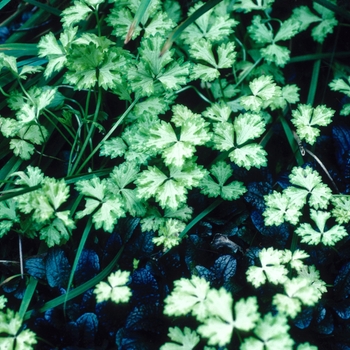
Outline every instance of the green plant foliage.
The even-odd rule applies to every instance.
[[[28,329],[22,329],[22,320],[18,313],[15,313],[13,310],[7,309],[6,312],[2,310],[0,312],[0,333],[1,331],[0,344],[1,348],[5,349],[26,350],[31,350],[37,342],[36,338],[35,333]],[[1,296],[1,302],[2,306],[1,309],[4,309],[7,299],[3,296]]]
[[[267,62],[274,63],[278,66],[284,66],[290,58],[290,51],[285,46],[277,45],[276,42],[288,40],[294,36],[299,32],[300,28],[300,22],[296,19],[292,17],[281,23],[279,29],[275,35],[272,30],[272,29],[265,24],[260,16],[258,15],[253,17],[252,25],[248,27],[248,31],[253,40],[258,44],[269,44],[265,47],[260,49],[260,54]]]
[[[297,228],[295,232],[302,238],[301,241],[310,244],[318,244],[321,242],[326,245],[333,245],[348,234],[344,227],[340,225],[334,225],[331,229],[327,230],[326,225],[326,221],[330,218],[331,214],[323,211],[311,209],[310,212],[310,216],[316,225],[317,229],[316,231],[311,225],[307,223],[303,223]]]
[[[191,66],[189,62],[184,63],[180,60],[176,61],[172,59],[173,51],[169,51],[160,57],[159,55],[162,47],[165,41],[163,36],[156,34],[156,35],[143,39],[140,48],[140,61],[131,66],[128,70],[128,78],[130,81],[130,85],[133,91],[138,93],[142,96],[149,96],[155,93],[159,89],[163,89],[168,92],[170,92],[178,89],[188,81],[188,76]]]
[[[233,28],[239,23],[232,18],[231,19],[227,13],[216,13],[215,9],[212,9],[204,13],[201,17],[200,17],[183,30],[182,34],[182,38],[186,44],[191,45],[198,42],[199,40],[203,38],[210,42],[219,42],[223,40],[233,32]],[[188,15],[191,15],[193,13],[203,5],[203,2],[199,1],[194,6],[189,9]]]
[[[166,343],[159,349],[164,350],[169,350],[186,349],[190,350],[194,348],[198,343],[200,340],[200,338],[195,331],[191,331],[191,329],[187,327],[185,327],[183,331],[180,328],[176,327],[170,327],[169,330],[168,337],[174,342],[172,343]]]
[[[327,35],[333,32],[334,28],[338,23],[338,20],[334,17],[334,12],[319,4],[320,3],[313,2],[313,12],[308,6],[302,6],[294,9],[293,12],[292,18],[300,22],[301,26],[300,30],[306,30],[310,24],[315,23],[319,23],[312,29],[311,34],[314,40],[322,44]]]
[[[229,122],[216,123],[214,126],[213,135],[214,148],[223,151],[230,151],[229,156],[230,160],[240,166],[249,170],[252,167],[260,168],[262,166],[266,166],[266,153],[262,146],[257,143],[252,142],[248,142],[260,136],[265,130],[265,123],[263,119],[260,115],[247,113],[248,114],[241,114],[235,118],[233,123]]]
[[[217,181],[214,181],[212,177],[208,175],[202,179],[200,184],[201,192],[205,194],[209,197],[216,197],[220,196],[226,200],[232,200],[237,199],[241,196],[246,192],[246,188],[244,187],[242,182],[237,181],[233,181],[225,185],[226,181],[232,176],[233,172],[229,165],[222,161],[212,166],[210,172],[215,177]]]
[[[0,0],[2,29],[0,34],[0,194],[1,286],[11,305],[0,295],[0,349],[60,348],[98,349],[103,348],[239,350],[313,350],[319,348],[349,348],[349,220],[350,128],[345,116],[350,114],[349,52],[343,37],[350,20],[347,2],[317,0],[302,5],[280,0],[218,0],[186,2],[175,0],[86,0],[38,2],[33,0],[18,8]]]
[[[186,200],[187,190],[198,185],[200,181],[207,173],[202,167],[188,160],[181,168],[173,165],[168,166],[169,176],[163,173],[160,169],[155,166],[143,171],[135,181],[139,197],[147,200],[151,197],[155,197],[156,200],[162,208],[178,209]]]
[[[294,342],[290,336],[288,332],[290,328],[287,322],[287,318],[285,316],[278,314],[274,317],[271,313],[267,313],[263,318],[259,320],[257,325],[254,330],[255,337],[250,337],[246,338],[244,342],[240,348],[241,350],[262,349],[270,350],[275,349],[277,350],[288,349],[292,350]]]
[[[232,308],[233,300],[232,295],[223,288],[217,289],[210,288],[208,282],[194,275],[190,280],[183,278],[174,282],[175,286],[173,291],[165,300],[164,314],[171,316],[179,316],[191,313],[201,324],[196,331],[203,337],[208,339],[208,345],[216,345],[223,346],[229,343],[232,336],[233,329],[235,328],[239,330],[246,331],[252,330],[255,326],[260,317],[257,301],[256,297],[249,297],[247,300],[241,299],[235,304],[234,309],[235,316],[233,315]]]
[[[147,37],[155,35],[159,33],[163,35],[167,34],[175,25],[172,19],[173,17],[168,15],[167,12],[161,11],[161,1],[151,1],[142,17],[140,22],[133,31],[132,39],[136,39],[140,34],[142,29],[144,32],[144,36]],[[118,37],[125,38],[128,32],[130,27],[133,23],[134,17],[141,1],[139,0],[134,0],[127,3],[121,3],[118,1],[114,1],[114,6],[107,18],[107,22],[113,29],[113,33]],[[176,6],[176,2],[172,2],[174,6]]]
[[[77,190],[86,197],[85,209],[76,213],[76,217],[79,219],[87,215],[94,213],[92,217],[96,229],[102,228],[108,232],[112,232],[115,224],[119,218],[125,215],[125,213],[122,200],[120,195],[111,193],[108,189],[106,179],[101,180],[95,177],[90,180],[85,180],[77,182],[76,187]]]
[[[350,198],[347,196],[343,196],[339,195],[341,196],[332,196],[331,201],[334,206],[333,210],[332,211],[332,216],[336,218],[334,219],[340,224],[348,223],[350,220]]]
[[[290,280],[285,281],[284,286],[286,295],[277,293],[274,297],[272,302],[276,307],[279,312],[283,313],[294,319],[301,310],[301,305],[304,304],[310,306],[312,306],[316,304],[320,297],[320,293],[318,293],[318,290],[314,288],[314,286],[310,284],[308,280],[301,277],[297,277]]]
[[[292,112],[292,122],[297,129],[297,133],[301,139],[312,145],[316,142],[317,137],[320,135],[320,131],[316,126],[327,126],[331,121],[335,111],[322,105],[313,108],[309,105],[299,104],[297,109]]]
[[[344,79],[340,78],[334,79],[329,85],[332,91],[339,91],[346,95],[346,96],[350,97],[350,78],[349,76],[345,82]],[[345,103],[340,112],[340,114],[346,116],[350,114],[350,103]]]
[[[258,287],[267,282],[267,281],[276,284],[284,284],[286,280],[288,271],[284,265],[282,265],[283,253],[282,251],[275,250],[272,248],[265,249],[265,248],[260,251],[259,256],[261,264],[261,267],[255,266],[250,266],[247,272],[247,280],[252,283],[254,287]]]
[[[218,60],[215,59],[212,48],[212,44],[208,41],[204,39],[202,39],[191,45],[190,54],[198,60],[206,62],[205,64],[197,63],[192,69],[192,79],[201,79],[202,81],[209,82],[214,80],[220,76],[219,69],[230,68],[234,64],[236,55],[234,43],[221,44],[216,51],[218,55]]]
[[[95,287],[94,292],[96,294],[96,298],[97,302],[101,302],[110,300],[116,303],[127,303],[132,295],[130,288],[126,285],[129,281],[130,273],[129,271],[123,271],[119,270],[107,277],[108,283],[102,281]]]

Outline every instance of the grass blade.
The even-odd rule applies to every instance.
[[[173,43],[181,34],[185,28],[186,28],[204,14],[215,6],[223,0],[210,0],[202,6],[193,13],[172,32],[162,48],[160,55],[161,56],[167,51],[170,49]]]
[[[134,20],[133,20],[132,24],[131,24],[125,39],[124,44],[127,44],[131,39],[136,27],[137,27],[145,13],[151,1],[152,0],[141,0],[141,2],[135,14]]]

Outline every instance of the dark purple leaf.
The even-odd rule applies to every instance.
[[[96,252],[90,249],[84,249],[81,254],[78,262],[74,277],[76,284],[79,285],[89,280],[95,276],[100,270],[99,258]]]
[[[345,299],[349,297],[350,293],[350,262],[348,262],[341,268],[338,275],[335,280],[334,285],[334,291],[337,297],[341,299]]]
[[[46,263],[46,275],[48,283],[51,287],[66,287],[68,281],[71,268],[67,258],[63,250],[58,248],[54,248],[49,251],[47,256]]]
[[[46,270],[45,257],[43,256],[38,256],[27,259],[25,262],[25,268],[30,275],[37,279],[45,279],[46,277]]]
[[[76,322],[78,326],[81,339],[80,341],[80,345],[84,345],[85,349],[94,348],[95,342],[95,338],[98,328],[98,321],[97,316],[93,313],[85,313],[76,320]]]

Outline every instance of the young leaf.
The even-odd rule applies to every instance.
[[[313,8],[321,15],[320,22],[317,26],[312,29],[312,33],[311,33],[314,40],[320,43],[323,43],[327,34],[332,33],[335,26],[337,26],[338,22],[338,21],[335,17],[335,16],[334,12],[319,4],[315,3],[313,3]]]
[[[312,286],[317,292],[320,299],[322,295],[322,294],[326,292],[327,292],[326,283],[322,280],[320,278],[320,273],[316,268],[314,265],[309,266],[305,265],[298,271],[298,276],[303,278],[304,279],[308,280],[310,286]]]
[[[264,76],[264,75],[260,77],[255,79],[249,83],[249,87],[253,94],[253,96],[243,96],[240,98],[240,102],[245,109],[250,110],[254,112],[259,112],[262,107],[265,107],[275,99],[281,96],[281,88],[276,85],[273,81],[272,76]]]
[[[331,197],[331,192],[330,188],[326,185],[322,183],[322,179],[318,172],[307,166],[306,168],[294,167],[289,177],[290,181],[294,186],[291,186],[284,190],[284,194],[289,198],[289,202],[291,206],[302,207],[306,202],[308,195],[309,197],[309,205],[316,209],[325,209],[327,206]]]
[[[217,179],[217,183],[211,176],[208,175],[203,178],[200,183],[201,192],[209,197],[216,197],[220,196],[226,200],[232,200],[237,199],[244,194],[247,190],[244,186],[242,182],[237,181],[233,181],[225,185],[226,181],[232,176],[233,172],[230,166],[224,162],[222,161],[212,166],[210,171],[213,176]]]
[[[179,328],[177,327],[171,328],[173,327],[169,327],[169,332],[168,334],[169,338],[175,343],[166,343],[160,347],[160,350],[178,350],[182,349],[191,350],[199,343],[200,339],[196,332],[187,327],[185,327],[183,331]]]
[[[95,177],[89,180],[84,180],[76,182],[76,189],[89,198],[86,199],[85,210],[77,212],[76,217],[79,219],[87,215],[94,213],[92,217],[96,229],[102,228],[108,232],[112,232],[114,226],[119,218],[125,215],[121,198],[117,195],[113,195],[108,189],[105,178],[102,182],[99,178]]]
[[[112,89],[123,83],[121,73],[126,63],[122,50],[110,47],[106,48],[101,45],[101,40],[107,41],[106,43],[102,42],[102,44],[113,43],[104,38],[98,40],[91,34],[90,34],[88,43],[83,42],[82,44],[72,44],[67,60],[66,64],[68,71],[65,75],[65,81],[79,90],[86,89],[93,87],[96,83],[104,89]]]
[[[334,79],[329,85],[333,91],[339,91],[350,97],[350,78],[349,76],[346,83],[342,78]],[[344,104],[340,113],[342,115],[346,116],[350,114],[350,105],[349,103],[345,103],[347,104]]]
[[[94,10],[97,10],[98,6],[104,1],[102,0],[92,0],[94,1],[88,0],[81,1],[79,0],[75,0],[74,5],[67,8],[62,12],[62,17],[61,21],[63,22],[63,27],[70,27],[75,24],[79,23],[80,21],[85,20],[88,14]]]
[[[187,190],[198,185],[200,180],[206,175],[206,171],[200,166],[191,162],[186,162],[182,168],[170,165],[169,170],[170,173],[168,177],[156,167],[148,167],[148,169],[142,172],[135,182],[138,189],[138,196],[141,198],[147,199],[154,196],[161,206],[164,208],[168,207],[172,209],[177,209],[186,201]]]
[[[235,315],[234,326],[238,329],[244,331],[248,331],[252,330],[255,326],[257,321],[260,319],[260,315],[258,311],[258,306],[256,297],[249,297],[246,299],[241,299],[234,305]]]
[[[301,6],[294,9],[293,8],[293,13],[292,17],[294,18],[300,22],[300,30],[302,31],[307,29],[311,23],[317,22],[321,20],[321,18],[316,15],[306,6]]]
[[[129,281],[130,275],[130,271],[123,271],[119,270],[109,275],[107,279],[108,282],[100,281],[96,286],[94,290],[94,294],[96,294],[96,299],[98,303],[105,301],[111,300],[115,303],[127,303],[132,295],[130,287],[126,285]]]
[[[164,43],[164,38],[159,34],[143,39],[141,43],[140,54],[140,61],[128,69],[128,77],[132,90],[139,93],[143,96],[149,96],[153,94],[156,88],[156,85],[160,83],[163,88],[167,91],[173,91],[178,89],[187,82],[190,66],[189,62],[184,63],[180,60],[176,62],[172,59],[173,51],[168,51],[160,57],[159,54]]]
[[[258,337],[252,337],[246,338],[240,348],[242,350],[262,349],[267,350],[292,350],[294,342],[290,336],[288,332],[290,327],[289,327],[287,319],[284,315],[278,314],[274,317],[270,312],[264,316],[264,318],[259,320],[257,325],[254,330],[254,334]]]
[[[266,195],[264,197],[266,208],[263,213],[265,225],[269,226],[274,225],[281,225],[285,220],[295,225],[299,222],[299,218],[301,214],[301,205],[297,205],[297,203],[291,201],[289,197],[284,193],[282,194],[275,191],[272,194]]]
[[[149,138],[146,145],[150,148],[154,148],[161,151],[165,164],[169,166],[174,165],[178,167],[182,167],[187,159],[191,158],[195,151],[195,146],[202,145],[210,139],[210,135],[207,128],[208,124],[201,118],[195,118],[189,119],[182,123],[180,136],[176,135],[174,130],[170,123],[162,121],[154,126],[149,132]]]
[[[0,339],[0,347],[3,349],[14,349],[14,344],[16,344],[16,349],[21,350],[30,350],[34,347],[37,342],[36,336],[34,332],[29,329],[25,329],[22,326],[22,319],[19,314],[7,308],[6,312],[2,311],[0,313],[0,332],[2,335]]]
[[[309,256],[310,255],[303,250],[296,249],[293,253],[289,250],[285,249],[283,257],[283,263],[285,264],[289,263],[291,267],[295,269],[297,272],[301,271],[305,266],[302,260],[303,259],[305,259],[309,257]]]
[[[171,316],[178,316],[185,315],[189,313],[196,317],[198,321],[203,321],[208,315],[208,311],[205,303],[210,287],[208,282],[197,276],[193,275],[191,279],[182,278],[174,282],[175,287],[171,294],[166,297],[164,301],[165,303],[164,314]]]
[[[239,23],[227,14],[218,15],[211,9],[195,20],[195,22],[191,24],[182,31],[181,37],[187,45],[191,45],[197,42],[202,38],[204,38],[211,42],[218,42],[227,38],[231,34],[233,30],[232,28]],[[190,15],[193,13],[203,5],[203,1],[199,1],[189,10],[188,15]]]
[[[255,2],[252,0],[239,0],[234,3],[234,9],[241,9],[246,13],[250,12],[253,10],[261,10],[265,11],[271,7],[274,1],[275,0],[255,0]]]
[[[292,112],[292,122],[297,129],[297,133],[299,137],[303,140],[312,145],[316,142],[316,138],[320,135],[320,131],[316,126],[326,126],[331,123],[332,119],[334,115],[335,111],[323,105],[320,105],[313,109],[310,105],[299,104],[297,109]]]
[[[208,317],[201,321],[204,323],[198,327],[197,332],[203,337],[209,338],[207,343],[210,345],[216,345],[223,346],[226,344],[230,343],[234,326],[232,311],[232,305],[233,301],[231,293],[227,292],[222,286],[219,290],[214,289],[210,289],[205,300],[205,304],[208,313]]]
[[[336,218],[334,219],[340,224],[348,223],[350,220],[350,196],[344,195],[341,195],[337,196],[332,196],[331,201],[334,206],[334,207],[331,212],[332,212],[332,216]]]
[[[160,1],[151,1],[144,12],[140,22],[136,27],[134,24],[134,19],[137,11],[140,5],[140,1],[136,1],[124,3],[116,1],[112,10],[106,19],[107,23],[113,27],[114,34],[118,37],[125,38],[129,33],[129,29],[132,25],[134,29],[130,39],[135,39],[140,35],[141,31],[144,31],[144,37],[149,37],[157,34],[158,33],[164,36],[168,35],[169,31],[175,26],[174,19],[166,13],[161,11]]]
[[[14,224],[20,221],[20,219],[17,213],[16,208],[16,203],[14,199],[8,199],[10,200],[1,201],[0,204],[0,238],[9,232]]]
[[[214,127],[214,134],[213,138],[214,144],[214,148],[224,151],[230,150],[234,148],[229,154],[230,160],[239,166],[244,167],[249,170],[253,166],[259,168],[266,165],[266,152],[259,144],[253,143],[246,144],[246,142],[259,136],[265,131],[265,123],[260,115],[247,113],[246,114],[242,114],[235,118],[234,125],[228,122],[216,123]]]
[[[329,212],[317,211],[311,208],[310,213],[310,217],[315,223],[317,227],[317,231],[313,229],[313,228],[310,224],[306,223],[301,224],[295,231],[301,238],[301,243],[306,243],[312,245],[316,245],[321,242],[325,245],[331,246],[336,244],[340,240],[348,234],[344,227],[340,225],[334,225],[331,229],[327,230],[326,227],[326,222],[331,215]]]
[[[291,317],[291,318],[295,318],[297,314],[301,311],[301,306],[303,305],[312,306],[316,304],[320,298],[320,294],[315,287],[310,284],[309,280],[302,277],[298,277],[291,279],[287,279],[284,284],[285,293],[286,295],[278,293],[273,297],[272,304],[276,306],[276,307],[279,312]]]
[[[260,44],[272,43],[273,39],[273,33],[263,22],[262,24],[262,19],[259,15],[253,17],[252,24],[247,28],[249,34],[254,41]]]
[[[212,45],[208,40],[202,39],[197,42],[192,43],[190,50],[190,54],[195,58],[206,63],[206,65],[200,64],[195,65],[192,70],[192,75],[191,75],[193,79],[200,79],[207,82],[212,81],[219,77],[220,74],[218,69],[220,69],[232,67],[235,61],[236,54],[234,50],[235,48],[234,44],[230,42],[226,44],[222,44],[217,48],[218,62],[216,60],[213,53],[212,49]]]
[[[216,122],[228,122],[228,120],[230,116],[232,111],[231,111],[230,107],[223,103],[216,103],[207,108],[203,113],[203,116],[212,120]]]
[[[42,36],[38,44],[39,52],[37,57],[47,57],[48,61],[44,74],[46,78],[50,77],[54,71],[59,71],[65,66],[67,59],[66,55],[69,47],[71,43],[74,39],[76,35],[78,28],[76,27],[67,27],[69,28],[64,28],[64,30],[60,36],[60,41],[57,41],[55,37],[52,32]]]
[[[282,265],[283,257],[283,252],[272,248],[264,248],[260,251],[259,256],[261,264],[261,267],[255,266],[250,266],[246,273],[247,277],[247,281],[252,282],[253,286],[257,288],[268,281],[274,284],[282,284],[286,281],[288,270]]]
[[[169,218],[160,223],[158,230],[158,237],[154,237],[152,240],[154,244],[158,246],[163,244],[165,250],[170,249],[175,246],[176,246],[180,243],[179,234],[185,229],[186,225],[182,222],[176,219]]]
[[[100,156],[108,156],[112,159],[116,158],[120,156],[123,156],[126,150],[127,150],[127,146],[121,137],[116,137],[105,141],[102,146],[100,150]]]

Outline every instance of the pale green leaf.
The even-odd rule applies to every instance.
[[[299,32],[300,28],[300,22],[296,19],[292,17],[282,23],[274,39],[275,42],[283,40],[288,40],[294,36]]]
[[[298,223],[301,215],[301,211],[302,203],[296,201],[292,202],[286,194],[282,194],[275,191],[273,193],[268,195],[264,196],[266,207],[265,211],[263,213],[265,225],[269,226],[274,225],[281,225],[285,221],[287,221],[294,225]]]
[[[326,126],[330,124],[334,115],[335,111],[323,105],[320,105],[313,109],[310,105],[299,104],[297,109],[292,112],[292,122],[296,127],[298,136],[303,140],[312,145],[316,142],[316,139],[319,135],[320,131],[316,126]]]
[[[331,246],[335,245],[338,241],[347,236],[348,234],[344,227],[340,225],[335,225],[327,230],[325,225],[331,214],[328,212],[317,211],[311,208],[310,213],[310,217],[315,223],[317,227],[317,232],[310,224],[306,223],[301,224],[295,231],[301,238],[301,242],[306,243],[312,245],[316,245],[320,243]]]
[[[272,248],[263,248],[259,253],[260,263],[261,261],[261,267],[253,266],[249,267],[246,273],[247,277],[247,281],[252,283],[254,287],[258,287],[268,281],[273,284],[282,284],[285,282],[288,271],[285,266],[281,264],[283,260],[283,251],[275,250]]]
[[[346,195],[337,195],[339,196],[335,196],[331,197],[331,201],[334,206],[334,207],[331,212],[332,212],[332,216],[336,218],[334,219],[340,224],[348,223],[350,220],[350,196]]]
[[[30,159],[33,154],[35,150],[34,146],[31,144],[23,140],[17,139],[11,139],[9,146],[13,151],[14,154],[24,160],[26,160]]]
[[[306,168],[294,167],[289,177],[291,182],[294,186],[289,187],[283,192],[288,196],[290,200],[291,204],[301,206],[305,204],[307,196],[309,195],[309,204],[316,209],[325,209],[327,206],[331,197],[331,190],[327,185],[323,184],[322,179],[317,171],[313,170],[311,167],[307,166]]]
[[[254,334],[258,337],[256,338],[250,337],[246,338],[244,342],[240,348],[242,350],[250,350],[254,349],[259,350],[292,350],[294,342],[290,336],[288,332],[290,327],[289,326],[286,317],[280,314],[273,316],[270,312],[264,316],[264,318],[259,320],[257,325],[254,330]]]
[[[251,167],[255,167],[259,168],[267,165],[267,158],[266,160],[267,153],[260,144],[252,143],[236,149],[229,153],[229,157],[231,161],[237,164],[238,166],[246,168],[248,171]]]
[[[253,10],[265,10],[269,9],[272,5],[274,1],[275,0],[254,0],[256,1],[250,0],[237,0],[234,4],[234,9],[241,9],[246,13],[250,12]]]
[[[210,288],[209,283],[200,277],[193,275],[190,279],[182,278],[174,282],[175,289],[164,300],[165,303],[164,314],[171,316],[177,316],[186,315],[190,313],[197,318],[197,320],[201,321],[205,320],[208,315],[207,307],[205,302]]]
[[[203,112],[203,116],[212,120],[216,122],[227,122],[231,114],[231,110],[230,107],[223,103],[215,103],[209,107]]]
[[[265,130],[265,123],[262,117],[257,114],[245,113],[240,115],[234,119],[234,128],[236,136],[236,142],[238,146],[242,145],[249,140],[254,139],[262,135]]]
[[[233,200],[238,198],[244,194],[247,191],[242,182],[234,181],[230,183],[225,185],[226,181],[231,177],[233,172],[230,166],[224,162],[221,161],[211,167],[211,173],[217,180],[217,182],[213,180],[211,176],[207,176],[202,179],[200,184],[201,192],[209,197],[216,197],[220,195],[223,199],[228,200]]]
[[[39,231],[40,239],[45,241],[48,247],[52,247],[55,245],[60,245],[65,243],[69,240],[71,233],[63,221],[58,217],[56,217],[51,221],[44,225]],[[74,229],[74,226],[70,227]]]
[[[192,350],[199,343],[200,339],[196,332],[187,327],[185,327],[183,331],[177,327],[169,327],[169,331],[168,336],[174,342],[170,343],[168,342],[161,346],[159,350]]]
[[[112,159],[116,158],[120,156],[123,156],[127,148],[127,146],[124,142],[122,138],[118,137],[116,137],[108,140],[104,141],[100,150],[100,156],[107,156],[111,158]]]
[[[185,229],[186,225],[182,222],[176,219],[170,218],[171,219],[166,219],[159,225],[158,232],[158,237],[154,237],[152,240],[154,244],[158,246],[162,244],[165,250],[166,250],[178,245],[180,242],[179,234]]]
[[[334,91],[339,91],[345,94],[350,97],[350,78],[349,76],[347,82],[340,78],[336,79],[335,79],[329,84],[330,88]]]
[[[277,66],[284,67],[286,63],[288,63],[290,56],[290,51],[287,47],[279,45],[273,43],[264,48],[263,47],[260,51],[261,55],[263,56],[268,63],[275,63]]]
[[[96,295],[96,300],[98,303],[110,300],[117,304],[120,303],[127,303],[129,300],[132,294],[130,289],[127,285],[129,281],[130,275],[130,271],[123,271],[119,270],[109,275],[107,279],[108,282],[100,281],[96,286],[94,290],[94,294]]]
[[[279,293],[274,296],[272,302],[276,307],[279,312],[291,317],[291,318],[295,318],[300,311],[302,305],[312,306],[316,304],[319,300],[320,296],[316,288],[309,283],[308,279],[301,277],[297,277],[292,279],[289,279],[284,283],[285,295]]]
[[[0,237],[4,236],[5,234],[9,232],[14,224],[20,221],[19,217],[16,210],[16,203],[14,199],[8,199],[10,200],[1,201],[0,204]]]
[[[62,21],[64,27],[69,27],[80,22],[80,21],[85,20],[87,16],[92,10],[88,5],[80,1],[75,0],[73,5],[65,9],[62,13],[62,17],[61,21]]]
[[[244,331],[248,331],[252,330],[255,326],[257,321],[260,319],[260,315],[258,311],[258,305],[256,297],[249,297],[246,299],[241,299],[235,303],[234,308],[235,314],[234,327],[240,330]]]
[[[230,343],[234,326],[232,311],[232,305],[233,301],[231,293],[227,292],[222,286],[219,290],[214,289],[210,289],[207,295],[205,302],[208,311],[209,317],[203,320],[203,324],[198,327],[197,332],[203,337],[208,338],[208,345],[216,345],[223,346],[226,344]]]
[[[317,22],[321,21],[321,18],[316,15],[306,6],[301,6],[294,9],[293,8],[293,13],[292,18],[294,18],[300,22],[300,30],[306,30],[311,23]]]
[[[323,43],[325,39],[328,34],[333,33],[334,28],[338,25],[338,20],[334,18],[329,18],[325,19],[322,19],[318,25],[312,29],[312,30],[311,34],[314,40],[320,43]]]
[[[262,24],[262,20],[261,16],[254,16],[252,22],[252,24],[247,28],[249,34],[254,41],[261,44],[270,43],[273,41],[273,34],[272,30],[268,29],[268,28],[263,22]]]

